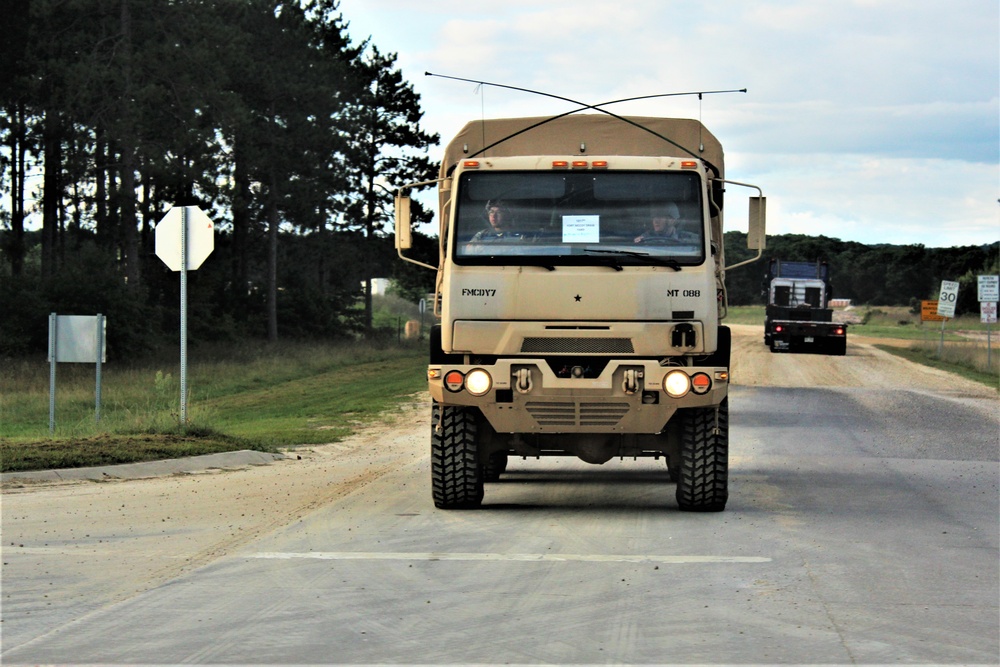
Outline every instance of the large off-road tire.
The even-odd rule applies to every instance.
[[[728,497],[728,398],[717,408],[688,408],[681,412],[681,458],[676,498],[681,510],[699,512],[716,512],[724,510]]]
[[[477,423],[474,408],[458,406],[442,406],[435,402],[432,407],[431,462],[433,499],[436,507],[443,509],[456,509],[477,507],[481,504],[484,492],[482,470],[478,461],[477,442]]]
[[[680,469],[679,460],[676,461],[669,456],[665,456],[669,479],[673,483],[677,483],[680,478]]]
[[[502,451],[495,452],[489,456],[485,464],[483,464],[482,471],[484,482],[495,482],[499,480],[502,473],[506,471],[508,460],[508,456],[507,452]]]

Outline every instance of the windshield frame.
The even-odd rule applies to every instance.
[[[704,195],[701,174],[692,170],[670,170],[546,171],[526,169],[466,171],[457,174],[450,247],[452,261],[459,265],[543,266],[551,270],[558,266],[610,266],[618,270],[625,266],[667,266],[679,271],[682,266],[701,266],[707,259]],[[659,238],[652,222],[654,215],[677,225],[671,237],[664,236],[662,219],[657,222]]]

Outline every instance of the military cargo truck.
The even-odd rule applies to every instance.
[[[503,475],[509,457],[575,456],[595,465],[619,456],[664,458],[680,510],[721,511],[728,499],[728,437],[730,330],[721,324],[727,309],[723,236],[723,197],[726,184],[751,187],[748,244],[760,256],[764,245],[765,201],[759,188],[725,180],[722,145],[698,120],[580,114],[555,117],[471,121],[447,144],[437,181],[439,202],[439,256],[437,278],[434,309],[441,322],[431,329],[428,377],[432,406],[431,458],[433,499],[438,508],[463,508],[481,505],[485,484]],[[396,200],[396,244],[402,259],[411,244],[408,190],[426,182],[401,187]]]
[[[768,298],[765,314],[764,340],[772,352],[815,352],[833,355],[844,355],[846,351],[847,323],[833,321],[833,309],[829,307],[832,291],[828,264],[822,261],[806,262],[771,259],[765,279],[765,288]]]

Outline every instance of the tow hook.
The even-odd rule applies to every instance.
[[[532,389],[531,373],[529,368],[520,368],[515,371],[515,387],[517,391],[523,394],[529,393]]]
[[[624,372],[624,377],[622,385],[622,389],[626,395],[630,395],[635,394],[639,387],[638,379],[643,375],[641,370],[633,369],[626,369]]]

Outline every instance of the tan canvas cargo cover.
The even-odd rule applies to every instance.
[[[696,157],[708,162],[724,177],[722,145],[698,120],[631,116],[624,117],[633,124],[605,114],[574,114],[546,122],[546,117],[491,119],[469,122],[447,146],[441,168],[441,177],[446,177],[460,160],[475,157],[492,157],[538,155],[614,155]],[[513,138],[491,145],[514,134]],[[480,153],[484,147],[490,147],[484,152]]]

